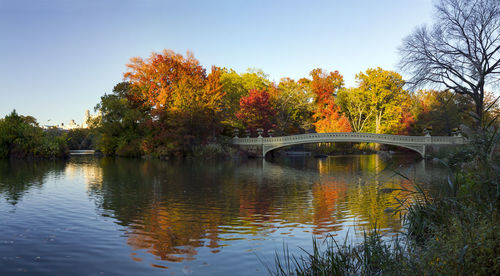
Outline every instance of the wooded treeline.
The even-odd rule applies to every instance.
[[[68,149],[85,149],[94,148],[106,155],[137,157],[147,155],[164,158],[194,156],[227,156],[229,148],[223,146],[237,129],[240,136],[256,136],[260,127],[268,137],[270,129],[277,136],[316,132],[367,132],[383,134],[422,135],[424,129],[432,128],[432,135],[451,135],[460,125],[473,126],[475,106],[471,97],[444,90],[420,90],[412,92],[404,89],[405,82],[400,74],[380,68],[372,68],[356,74],[356,87],[346,87],[341,72],[313,69],[308,77],[297,80],[282,78],[278,83],[270,81],[268,76],[262,70],[251,70],[241,73],[225,68],[212,67],[209,73],[189,51],[185,56],[166,49],[162,53],[153,53],[147,58],[132,58],[124,75],[124,81],[114,87],[112,93],[103,95],[95,108],[103,115],[92,120],[90,130],[80,129],[64,132],[53,130],[42,130],[32,116],[20,116],[14,111],[0,121],[0,156],[18,158],[35,157],[56,157],[66,155]],[[486,106],[495,105],[482,115],[492,119],[498,112],[498,105],[494,104],[495,97],[491,93],[486,95],[484,102]]]
[[[422,90],[411,92],[404,89],[405,82],[399,73],[378,68],[371,68],[356,75],[357,86],[346,87],[341,72],[313,69],[308,77],[297,80],[282,78],[278,83],[270,81],[267,75],[261,70],[249,70],[242,74],[226,68],[212,67],[209,73],[189,51],[185,56],[166,49],[160,53],[153,53],[147,58],[136,57],[131,59],[123,82],[116,85],[111,94],[104,95],[95,109],[102,111],[102,117],[92,123],[97,137],[97,148],[107,155],[134,156],[150,155],[163,156],[185,156],[191,154],[195,146],[224,142],[224,137],[231,137],[236,128],[243,137],[249,132],[254,137],[258,128],[263,128],[265,137],[271,129],[274,135],[288,135],[311,132],[368,132],[384,134],[421,135],[425,128],[432,128],[432,135],[449,135],[462,124],[473,125],[474,104],[469,97],[448,91]]]

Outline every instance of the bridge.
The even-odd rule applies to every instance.
[[[233,139],[233,143],[242,149],[252,153],[259,157],[265,157],[268,152],[283,147],[302,144],[317,143],[346,142],[357,142],[376,143],[396,146],[410,149],[418,153],[424,158],[426,155],[426,149],[432,148],[434,151],[443,146],[450,146],[466,144],[466,139],[459,134],[452,136],[409,136],[384,134],[364,133],[343,132],[341,133],[315,133],[276,137],[262,137],[260,134],[259,137],[253,138],[248,137],[242,138],[235,136]]]

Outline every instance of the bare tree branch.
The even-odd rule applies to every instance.
[[[404,40],[400,50],[401,57],[399,66],[402,70],[410,73],[412,77],[407,83],[410,89],[415,89],[431,85],[449,89],[457,93],[468,95],[474,100],[478,119],[477,127],[481,126],[484,109],[484,100],[485,86],[500,83],[500,0],[441,0],[435,5],[436,15],[434,24],[430,27],[424,26],[417,29]]]

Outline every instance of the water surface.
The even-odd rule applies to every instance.
[[[292,252],[300,252],[299,247],[310,249],[313,235],[320,239],[330,234],[341,240],[348,234],[354,239],[361,236],[363,230],[375,222],[388,236],[401,230],[401,220],[390,211],[398,205],[396,198],[405,198],[409,193],[399,190],[390,191],[386,188],[412,189],[412,183],[406,177],[424,184],[443,176],[443,171],[424,161],[415,161],[416,156],[396,156],[386,161],[378,155],[333,156],[326,159],[300,158],[281,159],[272,162],[260,160],[204,162],[189,161],[181,162],[148,161],[128,159],[102,159],[93,157],[77,156],[65,162],[48,161],[26,162],[0,161],[0,275],[185,275],[250,275],[267,274],[260,259],[271,264],[276,250],[280,251],[285,242]],[[433,187],[423,184],[427,190]]]

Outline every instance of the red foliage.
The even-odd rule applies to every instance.
[[[398,134],[403,135],[409,135],[413,127],[416,122],[415,116],[408,110],[404,110],[402,113],[401,122],[401,127],[399,131],[398,130]]]
[[[236,113],[236,117],[248,128],[254,131],[258,128],[262,128],[266,131],[275,127],[275,121],[276,113],[269,101],[270,97],[269,93],[265,90],[256,90],[254,89],[249,91],[249,95],[240,99],[240,110]]]

